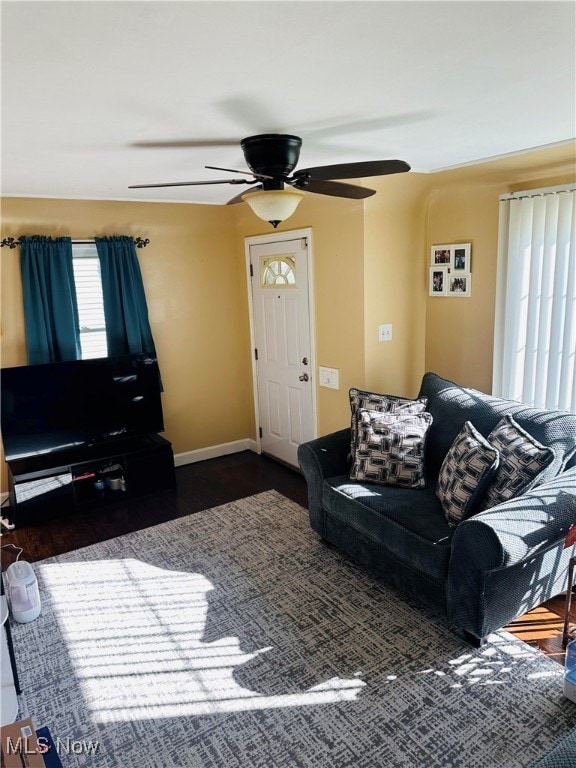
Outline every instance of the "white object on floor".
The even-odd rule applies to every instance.
[[[41,611],[41,604],[37,580],[32,566],[27,561],[17,561],[9,566],[6,570],[6,592],[11,613],[14,620],[20,623],[27,623],[37,618]]]
[[[0,710],[1,716],[0,721],[0,725],[4,726],[15,721],[18,713],[18,702],[10,660],[6,634],[3,626],[8,617],[8,608],[6,596],[2,594],[1,598],[0,609],[2,629],[0,631]]]

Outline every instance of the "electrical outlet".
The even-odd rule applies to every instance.
[[[339,369],[325,367],[319,366],[319,385],[325,387],[339,390]]]
[[[380,324],[379,327],[379,332],[378,337],[379,341],[392,341],[392,324]]]

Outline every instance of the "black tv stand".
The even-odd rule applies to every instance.
[[[171,443],[160,435],[151,434],[98,445],[59,452],[34,455],[7,461],[9,478],[10,510],[10,520],[18,526],[37,523],[76,511],[80,508],[103,504],[170,488],[175,485],[174,461]]]

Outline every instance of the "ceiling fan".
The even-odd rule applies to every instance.
[[[302,190],[319,194],[355,199],[363,199],[375,194],[375,190],[351,184],[343,183],[339,180],[372,177],[407,172],[411,168],[406,162],[399,160],[368,161],[328,165],[296,170],[302,143],[301,137],[288,134],[260,134],[243,138],[240,143],[249,171],[240,171],[212,166],[206,168],[251,176],[250,179],[239,178],[153,184],[131,185],[129,189],[221,184],[247,184],[253,188],[232,198],[227,204],[247,202],[257,216],[277,227],[279,223],[293,214],[303,195]]]

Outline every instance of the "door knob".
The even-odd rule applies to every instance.
[[[309,380],[309,377],[307,373],[304,373],[299,376],[299,380],[305,382]]]

